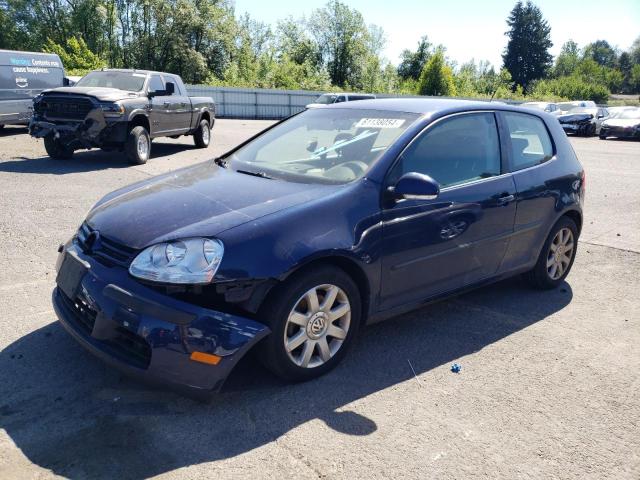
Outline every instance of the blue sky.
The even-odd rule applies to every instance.
[[[432,42],[444,44],[447,48],[447,55],[460,64],[473,58],[477,61],[488,60],[496,66],[501,66],[501,54],[507,40],[504,34],[507,28],[505,21],[516,0],[384,0],[341,0],[346,4],[359,10],[367,22],[382,26],[387,36],[385,55],[392,63],[397,64],[400,52],[405,48],[414,49],[420,37],[426,34]],[[604,39],[613,45],[626,50],[640,33],[640,0],[536,0],[535,4],[539,6],[550,25],[553,44],[552,53],[556,56],[565,40],[572,39],[582,46],[597,39]],[[295,17],[308,16],[315,9],[324,5],[327,0],[235,0],[237,14],[248,12],[254,19],[275,25],[278,20],[291,15]]]

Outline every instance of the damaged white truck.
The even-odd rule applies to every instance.
[[[34,99],[33,115],[29,127],[30,135],[44,139],[44,144],[49,157],[57,159],[70,159],[75,150],[97,148],[107,151],[124,151],[131,164],[144,164],[149,159],[151,151],[151,139],[159,137],[177,138],[182,135],[192,135],[197,147],[207,148],[211,138],[211,129],[215,120],[215,104],[211,97],[189,97],[181,78],[177,75],[151,71],[112,69],[104,69],[91,72],[78,81],[74,87],[61,87],[45,91]]]

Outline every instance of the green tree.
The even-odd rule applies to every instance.
[[[456,90],[451,69],[446,63],[443,51],[440,49],[434,53],[426,64],[420,76],[418,87],[418,92],[420,95],[441,96],[456,96]]]
[[[553,45],[550,38],[550,28],[547,22],[543,17],[541,10],[529,0],[524,4],[518,0],[507,20],[509,31],[505,34],[510,38],[502,57],[504,66],[510,73],[516,85],[520,85],[526,90],[529,84],[536,79],[544,78],[552,65],[552,57],[548,49]]]
[[[426,35],[421,38],[415,51],[412,51],[407,49],[403,50],[400,57],[401,61],[397,70],[399,76],[404,80],[411,78],[415,80],[418,80],[422,71],[432,52],[431,53],[432,44],[428,41],[428,37]]]
[[[556,59],[554,70],[554,75],[557,77],[567,76],[573,74],[577,68],[580,61],[580,52],[577,44],[574,40],[569,40],[562,45],[560,53]]]
[[[584,50],[583,54],[584,58],[589,58],[593,60],[601,66],[612,68],[616,67],[617,53],[606,40],[598,40],[587,45]]]
[[[67,72],[72,74],[83,75],[92,70],[106,66],[105,62],[90,50],[83,39],[78,37],[70,37],[64,46],[58,44],[49,39],[45,44],[43,48],[44,52],[54,53],[59,56]]]
[[[369,33],[361,13],[336,0],[330,0],[325,7],[315,10],[312,15],[309,22],[309,29],[317,44],[322,65],[326,67],[333,84],[342,88],[348,85],[355,86],[361,85],[366,60],[369,53]]]

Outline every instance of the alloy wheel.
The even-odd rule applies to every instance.
[[[346,293],[340,288],[331,284],[323,284],[312,288],[300,297],[289,314],[284,331],[284,345],[288,356],[298,366],[304,368],[314,368],[324,364],[332,358],[342,346],[347,336],[351,320],[351,307]]]
[[[574,253],[574,236],[570,229],[565,227],[559,230],[554,237],[550,245],[547,257],[547,273],[552,280],[556,280],[562,277],[569,267]]]
[[[137,144],[137,148],[139,156],[142,159],[147,159],[149,154],[149,140],[145,135],[141,135],[138,137]]]

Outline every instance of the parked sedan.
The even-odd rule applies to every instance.
[[[602,107],[575,107],[570,109],[565,113],[557,117],[561,125],[565,132],[583,136],[591,136],[600,134],[601,123],[609,116],[607,109]]]
[[[548,114],[506,105],[448,100],[392,99],[355,102],[310,109],[279,123],[215,160],[156,177],[110,193],[95,205],[76,234],[60,249],[53,303],[63,327],[87,349],[128,374],[207,396],[218,389],[241,357],[255,347],[259,359],[276,374],[290,381],[307,380],[328,372],[343,359],[362,327],[466,290],[522,273],[537,288],[550,289],[562,284],[573,264],[582,224],[585,174],[557,120]]]
[[[629,108],[618,112],[616,115],[604,121],[600,130],[599,135],[599,139],[606,139],[607,137],[628,138],[640,138],[640,108]]]

